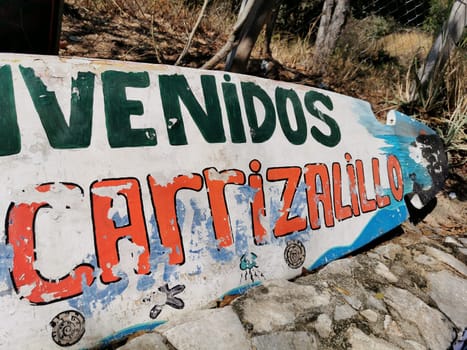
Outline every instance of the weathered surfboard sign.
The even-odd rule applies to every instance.
[[[438,136],[426,126],[398,112],[391,112],[388,126],[377,122],[367,102],[326,91],[235,74],[156,65],[98,60],[0,54],[0,216],[4,222],[0,247],[0,349],[80,349],[103,345],[131,333],[153,329],[177,314],[200,308],[229,293],[238,293],[266,279],[293,278],[304,268],[311,270],[357,249],[402,223],[408,217],[407,200],[419,208],[428,202],[443,185],[447,162]]]

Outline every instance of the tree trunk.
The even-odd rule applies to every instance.
[[[435,41],[428,55],[425,63],[418,72],[418,78],[412,93],[411,100],[415,101],[421,94],[424,99],[431,94],[430,89],[438,85],[440,77],[449,58],[451,51],[462,37],[464,29],[467,25],[467,5],[465,1],[457,0],[453,5],[448,20],[444,25],[442,30]]]
[[[254,3],[253,1],[243,0],[242,4],[240,9],[238,18],[230,35],[225,45],[207,62],[200,68],[205,69],[212,69],[222,60],[230,53],[232,56],[232,51],[234,51],[238,45],[239,41],[240,34],[243,28],[246,21],[248,15]]]
[[[264,25],[270,21],[272,13],[277,1],[265,0],[247,0],[242,4],[242,8],[239,16],[242,16],[242,11],[247,1],[252,1],[253,3],[248,14],[246,14],[246,18],[238,35],[238,46],[234,48],[227,58],[225,70],[235,72],[242,73],[246,73],[249,58],[259,35]]]
[[[350,8],[350,0],[325,0],[322,13],[315,46],[314,61],[314,66],[316,71],[321,73],[324,71],[325,63],[333,52],[336,46],[338,38],[346,21]]]

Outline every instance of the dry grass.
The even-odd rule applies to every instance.
[[[406,31],[389,34],[379,39],[377,44],[379,48],[385,52],[391,57],[397,58],[402,65],[408,67],[414,59],[421,61],[428,54],[433,42],[432,36],[424,32],[416,30],[409,31]]]
[[[305,72],[311,69],[311,58],[313,54],[313,46],[307,38],[302,38],[291,35],[287,33],[278,33],[273,36],[271,44],[271,49],[272,57],[283,64],[292,69],[298,69]],[[264,49],[264,35],[260,35],[257,44],[252,53],[252,57],[258,59],[263,58],[265,54]]]
[[[446,125],[445,129],[440,131],[442,136],[445,141],[448,151],[452,151],[461,150],[467,153],[467,135],[466,131],[467,121],[467,97],[462,98],[457,105],[450,115],[446,116],[445,121]]]
[[[272,54],[276,59],[292,68],[307,71],[311,70],[312,66],[311,57],[313,57],[313,47],[307,38],[291,38],[286,36],[282,39],[279,35],[277,39],[271,47]]]
[[[467,123],[467,79],[464,78],[467,76],[467,58],[465,54],[457,52],[452,56],[444,76],[445,102],[445,107],[442,121],[444,126],[439,130],[449,151],[461,150],[467,153],[467,137],[466,133]]]

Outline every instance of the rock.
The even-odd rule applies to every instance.
[[[437,260],[431,256],[426,255],[424,254],[420,254],[415,257],[414,260],[415,261],[420,264],[428,266],[434,266],[437,264]]]
[[[163,337],[157,333],[147,333],[142,335],[135,338],[131,339],[124,345],[119,348],[121,350],[171,350],[166,344]]]
[[[184,318],[172,323],[170,322],[162,326],[159,331],[167,338],[168,342],[178,350],[190,350],[195,349],[200,350],[204,349],[209,350],[217,348],[237,350],[245,349],[250,350],[251,346],[247,339],[247,335],[239,319],[230,306],[219,309],[203,310],[190,314],[184,322]]]
[[[398,277],[393,274],[389,269],[387,266],[380,262],[378,262],[375,268],[375,272],[387,280],[392,283],[396,283],[398,281]]]
[[[428,246],[426,249],[426,253],[429,254],[441,262],[449,266],[457,271],[467,277],[467,266],[463,263],[451,255],[433,247]]]
[[[361,301],[355,296],[351,295],[343,295],[344,300],[350,305],[353,309],[358,311],[362,309],[363,305]]]
[[[275,301],[269,301],[265,299],[258,302],[254,302],[249,300],[245,301],[242,306],[243,312],[241,312],[242,316],[242,322],[251,325],[253,333],[261,333],[272,332],[283,327],[294,323],[296,316],[295,310],[293,309],[293,305],[287,304],[282,304]]]
[[[323,338],[328,338],[331,334],[333,332],[332,325],[332,321],[330,317],[326,314],[320,314],[317,319],[314,323],[313,325],[314,329],[318,332],[319,336]]]
[[[452,335],[453,325],[437,310],[430,307],[421,300],[406,290],[393,287],[387,287],[384,292],[386,304],[394,310],[391,314],[393,318],[398,318],[405,322],[414,324],[424,341],[427,348],[434,349],[447,349],[450,345],[453,339]],[[406,337],[410,334],[404,334]]]
[[[449,317],[449,319],[455,323],[459,330],[461,330],[467,327],[467,280],[454,275],[448,271],[441,271],[439,272],[426,274],[430,285],[430,290],[429,294],[436,303],[440,310]]]
[[[340,305],[336,306],[334,313],[334,320],[337,321],[345,320],[351,318],[357,314],[357,313],[350,305],[346,304],[342,305]]]
[[[360,312],[360,314],[366,319],[370,322],[374,323],[377,322],[378,318],[378,313],[370,309],[367,309]]]
[[[445,238],[444,241],[445,244],[450,244],[454,245],[458,247],[463,247],[461,246],[463,245],[454,238],[449,236]]]
[[[356,259],[352,258],[348,258],[346,259],[342,259],[336,260],[331,262],[320,270],[318,274],[323,276],[336,275],[352,277],[352,271],[354,267],[358,266]]]
[[[382,312],[387,312],[387,309],[383,301],[375,297],[374,295],[370,294],[366,300],[367,306],[378,310]]]
[[[380,255],[372,252],[368,252],[367,255],[370,259],[375,260],[379,260],[381,258]]]
[[[374,252],[378,254],[382,257],[388,260],[395,260],[397,255],[402,253],[402,247],[399,245],[393,243],[389,243],[375,248]]]
[[[369,336],[359,329],[355,327],[350,327],[347,332],[347,338],[352,347],[352,350],[400,350],[400,348],[388,342],[383,339],[379,339],[373,336]]]
[[[384,328],[387,334],[392,338],[402,338],[404,335],[401,330],[401,329],[398,324],[394,321],[390,315],[385,315],[384,322]]]
[[[426,347],[412,340],[405,340],[406,347],[404,347],[405,349],[410,350],[426,350]]]
[[[299,313],[309,309],[316,309],[329,304],[331,296],[328,291],[319,291],[315,286],[307,285],[303,285],[282,280],[266,281],[261,287],[250,290],[245,296],[234,301],[233,305],[235,309],[241,317],[242,322],[253,325],[253,333],[262,333],[271,332],[293,323]]]
[[[313,335],[303,331],[301,332],[281,332],[270,334],[258,336],[252,338],[252,344],[256,350],[317,350],[319,349],[317,341]]]

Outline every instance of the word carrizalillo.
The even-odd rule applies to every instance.
[[[353,163],[351,154],[345,153],[345,166],[335,161],[330,168],[326,164],[318,163],[306,164],[303,169],[299,167],[273,167],[266,170],[266,182],[283,181],[281,214],[274,225],[273,236],[278,238],[311,228],[311,230],[334,227],[336,220],[341,221],[389,206],[393,200],[399,202],[403,200],[404,186],[401,165],[395,155],[389,155],[382,170],[379,158],[372,158],[372,178],[374,197],[368,199],[363,161],[358,159]],[[259,173],[262,165],[257,159],[250,161],[251,174],[247,176],[241,169],[218,170],[214,167],[203,169],[202,174],[194,173],[177,176],[168,183],[161,184],[150,174],[146,179],[162,245],[170,251],[168,262],[171,266],[185,264],[184,244],[177,217],[176,196],[181,191],[201,191],[205,186],[207,202],[211,212],[215,238],[220,250],[234,245],[229,214],[230,207],[235,201],[226,195],[225,186],[240,186],[247,185],[256,192],[250,204],[251,230],[255,245],[264,245],[267,232],[260,219],[268,214],[267,205],[272,198],[265,198],[264,179]],[[138,258],[138,267],[135,274],[150,274],[150,248],[141,193],[141,181],[135,178],[120,178],[95,181],[90,185],[91,217],[93,222],[96,257],[102,283],[107,284],[120,281],[120,277],[115,275],[111,269],[119,263],[118,240],[128,238],[143,249]],[[80,295],[83,290],[83,284],[92,285],[95,279],[95,267],[85,262],[76,266],[71,273],[57,280],[48,280],[35,269],[35,221],[41,209],[52,207],[47,201],[36,201],[29,203],[12,203],[8,211],[6,233],[7,241],[13,248],[14,257],[11,275],[16,291],[26,286],[33,286],[26,298],[32,303],[45,304]],[[113,198],[104,190],[115,191],[128,202],[128,217],[124,225],[117,225],[108,214],[112,207]],[[306,184],[307,213],[306,217],[290,215],[292,204],[301,180]],[[80,185],[71,183],[61,184],[69,191],[86,196]],[[52,184],[44,184],[36,187],[36,192],[45,193],[53,190]],[[384,194],[381,188],[382,174],[390,185],[390,193]],[[343,175],[349,187],[343,189]],[[350,198],[349,203],[344,203],[343,198]]]

